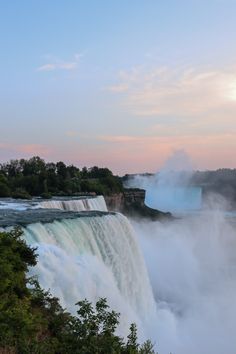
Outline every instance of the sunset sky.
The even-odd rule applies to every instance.
[[[188,154],[196,169],[215,169],[221,167],[236,167],[236,0],[37,0],[0,1],[0,124],[0,162],[14,158],[40,156],[48,161],[62,160],[80,166],[108,166],[114,173],[153,172],[159,169],[167,158],[176,151],[183,150]]]

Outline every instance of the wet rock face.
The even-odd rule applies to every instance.
[[[116,193],[118,194],[113,194],[109,196],[104,196],[104,197],[108,210],[117,211],[121,212],[123,208],[124,204],[124,194],[122,193]]]
[[[126,189],[124,192],[124,197],[125,205],[128,206],[133,204],[136,203],[140,205],[144,205],[145,197],[145,190],[141,189]]]
[[[115,194],[108,196],[104,196],[107,206],[108,210],[117,211],[121,212],[126,208],[130,206],[135,203],[139,204],[140,205],[144,205],[145,195],[145,190],[139,189],[127,189],[122,193]]]
[[[39,222],[44,223],[48,223],[52,222],[56,220],[69,219],[73,219],[83,217],[101,217],[110,214],[115,214],[110,212],[94,211],[84,211],[78,212],[68,211],[64,211],[53,209],[36,209],[20,210],[5,209],[0,211],[0,227],[4,228],[12,226],[24,226],[30,224]]]

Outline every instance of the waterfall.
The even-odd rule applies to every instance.
[[[151,337],[149,328],[155,315],[156,308],[145,264],[139,249],[135,234],[128,220],[122,215],[117,213],[100,216],[86,217],[74,219],[65,219],[48,223],[37,223],[31,224],[24,228],[24,237],[29,244],[36,246],[39,255],[37,267],[31,270],[33,274],[38,274],[40,283],[45,289],[50,289],[52,294],[60,298],[62,305],[74,313],[76,309],[74,305],[77,301],[86,298],[94,303],[101,297],[106,297],[111,308],[121,313],[119,333],[125,336],[131,322],[136,322],[140,330],[140,338]]]
[[[107,209],[105,201],[103,196],[99,196],[95,197],[83,198],[78,199],[62,200],[51,200],[43,201],[39,203],[39,207],[43,208],[52,209],[57,209],[71,211],[87,211],[92,210],[107,211]]]

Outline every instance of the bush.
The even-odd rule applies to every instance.
[[[51,199],[52,197],[51,193],[42,193],[41,196],[41,198],[46,199]]]
[[[18,188],[12,193],[12,197],[16,199],[28,199],[26,200],[32,199],[31,195],[24,189],[22,188]]]
[[[0,181],[0,197],[10,197],[11,195],[11,193],[9,187],[4,183]]]

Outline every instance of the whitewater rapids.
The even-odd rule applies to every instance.
[[[57,209],[69,211],[89,211],[93,210],[104,211],[108,211],[107,208],[105,201],[103,196],[96,196],[98,197],[93,197],[77,199],[63,200],[49,200],[40,202],[39,205],[40,208],[53,209]]]
[[[76,212],[85,211],[108,211],[107,208],[106,203],[103,196],[88,197],[84,196],[85,197],[66,199],[60,198],[47,200],[33,199],[32,201],[24,200],[18,200],[10,198],[4,198],[0,199],[0,210],[4,210],[9,209],[22,211],[30,209],[37,209],[41,208],[46,209],[56,209],[70,211],[78,211]]]

